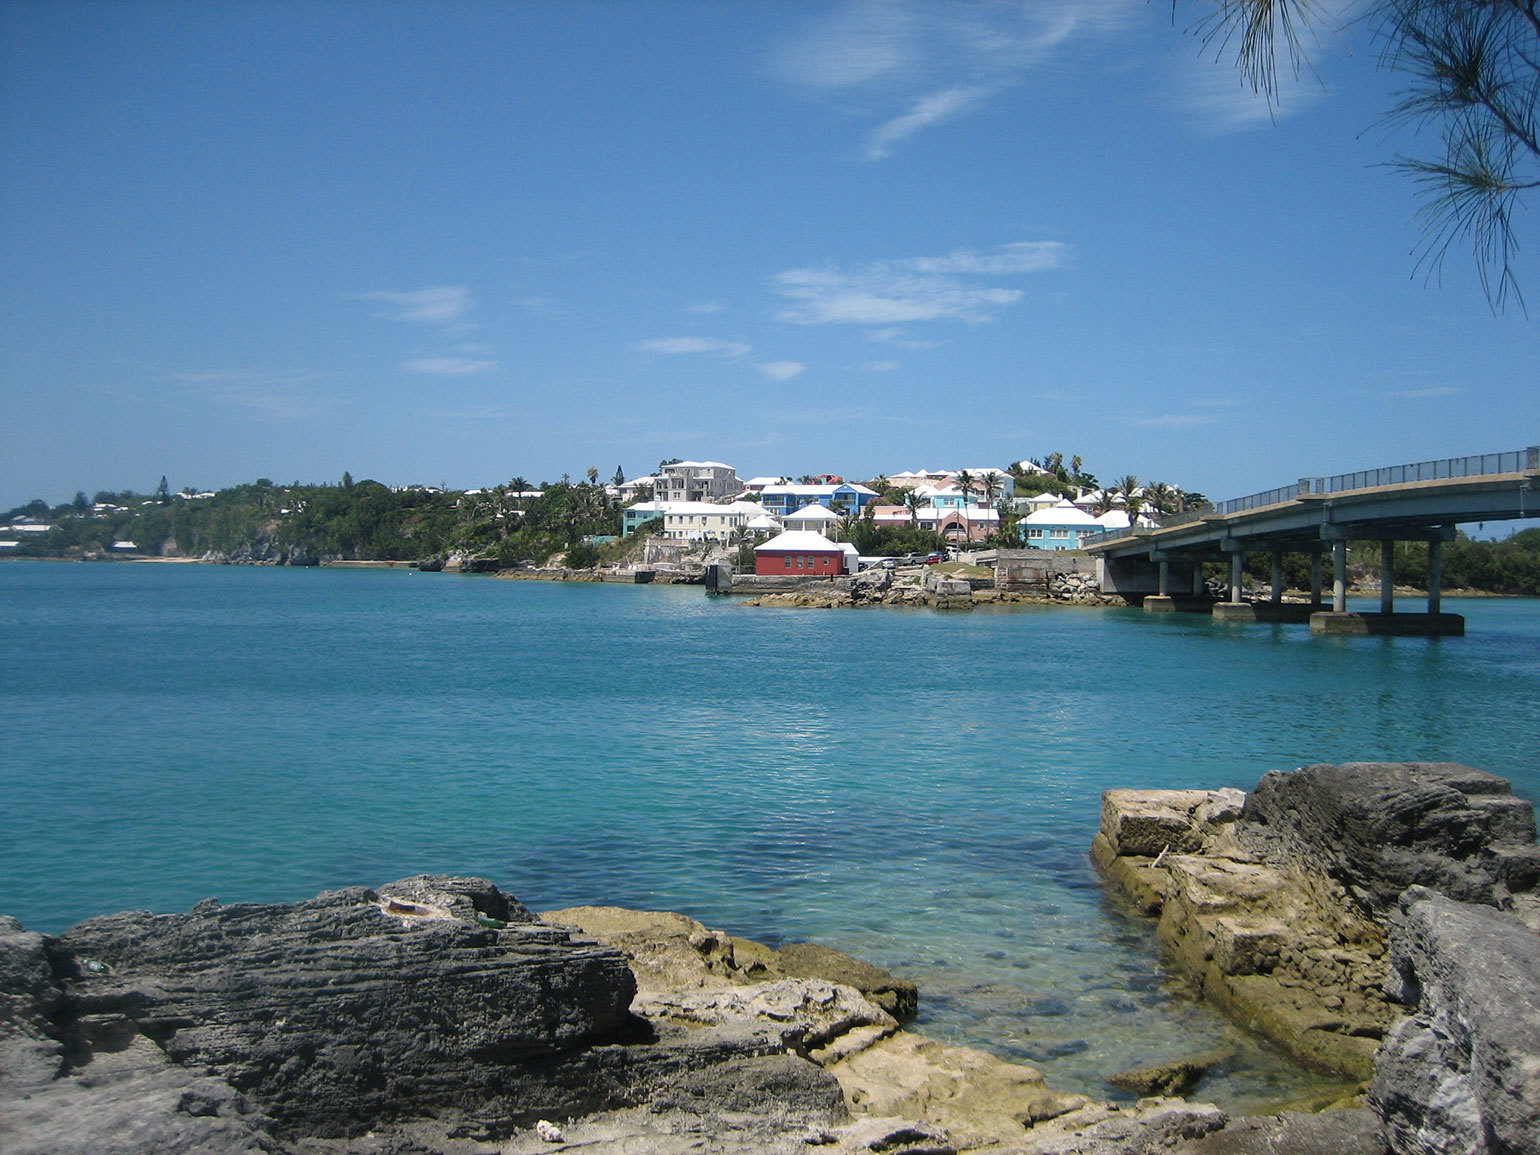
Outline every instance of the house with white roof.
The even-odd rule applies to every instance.
[[[786,483],[766,486],[760,493],[761,503],[766,510],[783,518],[809,505],[816,504],[831,508],[839,506],[856,516],[879,496],[875,491],[863,485],[842,482],[825,484],[804,484]]]
[[[785,529],[791,531],[809,531],[831,535],[836,531],[842,519],[842,515],[820,504],[813,503],[781,519]]]
[[[1061,498],[1052,506],[1037,510],[1022,519],[1020,528],[1025,544],[1031,548],[1058,550],[1079,549],[1086,536],[1103,531],[1107,527],[1099,523],[1095,517],[1066,499]]]
[[[662,519],[669,503],[655,500],[634,503],[622,510],[622,537],[629,537],[642,525],[655,519]]]
[[[726,543],[737,533],[745,531],[748,523],[761,515],[762,511],[758,504],[746,501],[723,504],[708,502],[664,502],[662,535],[670,539],[692,541],[709,540]]]

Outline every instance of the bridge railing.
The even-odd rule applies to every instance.
[[[1530,447],[1523,450],[1427,461],[1331,476],[1300,479],[1300,494],[1328,494],[1389,485],[1520,472],[1540,468],[1540,447]]]
[[[1301,478],[1297,483],[1225,501],[1163,519],[1160,528],[1169,528],[1195,522],[1210,514],[1232,514],[1279,504],[1307,496],[1335,494],[1390,485],[1540,470],[1540,445],[1521,450],[1427,461],[1323,477]],[[1133,536],[1134,530],[1130,528],[1105,531],[1082,539],[1085,545],[1106,543]]]

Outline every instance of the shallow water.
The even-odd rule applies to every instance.
[[[1452,759],[1507,776],[1524,798],[1540,789],[1540,602],[1451,601],[1469,620],[1465,639],[1312,638],[1302,626],[1217,626],[1204,617],[1028,607],[941,614],[920,610],[817,611],[756,609],[691,588],[556,584],[384,571],[11,563],[0,567],[0,909],[43,931],[115,909],[181,910],[212,894],[226,901],[299,899],[329,888],[429,871],[487,875],[536,910],[590,902],[685,911],[713,926],[767,941],[818,940],[896,970],[921,984],[921,1030],[1038,1064],[1053,1085],[1107,1096],[1106,1073],[1220,1045],[1241,1049],[1198,1093],[1238,1107],[1305,1092],[1318,1085],[1248,1040],[1164,979],[1148,923],[1119,912],[1086,862],[1104,788],[1251,786],[1268,769],[1355,759]]]

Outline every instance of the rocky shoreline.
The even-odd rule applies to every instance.
[[[1036,1070],[905,1031],[922,995],[908,982],[833,950],[805,943],[770,949],[675,914],[590,906],[535,914],[486,879],[429,876],[328,892],[300,904],[200,904],[185,914],[126,913],[89,920],[52,937],[0,918],[0,1147],[6,1151],[350,1153],[354,1155],[748,1152],[1019,1152],[1043,1155],[1515,1151],[1540,1151],[1540,859],[1532,811],[1501,779],[1455,764],[1357,763],[1270,774],[1252,791],[1109,791],[1091,855],[1114,887],[1151,918],[1174,967],[1232,1016],[1312,1064],[1363,1080],[1366,1096],[1332,1111],[1243,1118],[1181,1099],[1215,1057],[1191,1056],[1115,1078],[1143,1099],[1121,1106],[1051,1089]]]

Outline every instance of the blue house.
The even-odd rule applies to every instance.
[[[790,484],[766,485],[760,493],[761,505],[766,511],[783,518],[809,505],[817,504],[833,509],[838,503],[848,514],[857,515],[880,495],[866,486],[844,483],[814,485]]]

